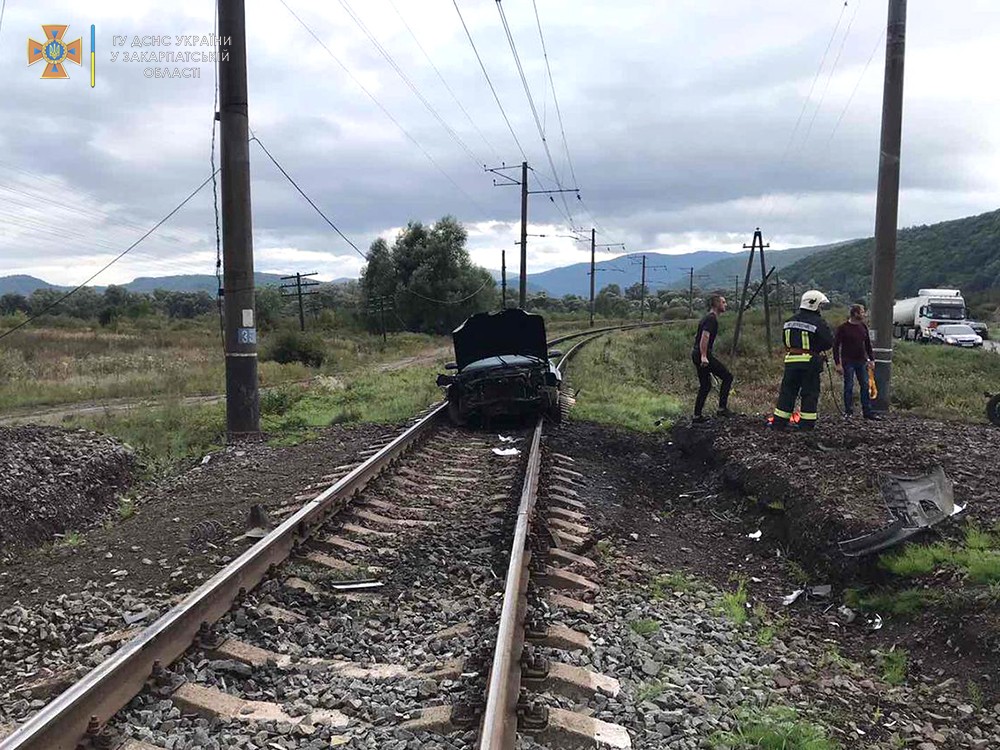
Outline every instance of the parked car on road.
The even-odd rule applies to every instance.
[[[983,346],[983,338],[977,334],[968,324],[956,324],[938,325],[930,330],[930,343],[939,344],[969,348]]]
[[[985,340],[989,338],[989,332],[987,324],[980,321],[965,320],[964,323],[973,329],[975,333]]]
[[[561,375],[548,358],[560,356],[560,352],[548,351],[543,317],[517,309],[508,309],[497,313],[478,313],[471,316],[452,333],[456,362],[447,364],[446,369],[457,371],[454,375],[442,374],[437,377],[438,385],[447,387],[448,412],[453,423],[486,422],[493,418],[541,413],[557,422],[561,414],[560,399]]]

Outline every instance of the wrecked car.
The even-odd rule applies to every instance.
[[[556,421],[561,415],[560,400],[561,375],[549,359],[561,354],[547,349],[544,320],[540,315],[527,313],[519,309],[509,309],[494,313],[478,313],[471,316],[453,332],[455,362],[447,364],[445,369],[454,370],[456,374],[440,374],[436,384],[447,388],[448,415],[455,424],[488,422],[495,418],[542,414]]]

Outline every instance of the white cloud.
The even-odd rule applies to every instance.
[[[625,242],[629,251],[738,250],[759,224],[773,248],[824,242],[872,233],[882,87],[884,4],[859,0],[804,3],[793,0],[584,3],[550,0],[539,6],[577,181],[603,232],[597,242]],[[434,108],[475,154],[471,160],[379,55],[337,2],[286,1],[421,146],[417,148],[279,3],[248,3],[250,118],[256,133],[308,193],[363,251],[379,235],[391,240],[408,220],[431,222],[449,213],[466,223],[473,260],[495,269],[506,247],[509,268],[517,263],[519,200],[516,188],[495,188],[481,164],[519,163],[522,158],[479,69],[451,4],[353,0],[354,10]],[[134,241],[208,175],[214,76],[208,64],[199,80],[159,81],[143,78],[143,64],[111,63],[111,35],[208,34],[214,29],[213,4],[194,0],[79,3],[49,0],[41,17],[35,5],[8,4],[0,46],[0,98],[6,103],[0,133],[0,273],[32,273],[63,284],[79,281]],[[928,223],[994,209],[1000,201],[996,176],[1000,167],[1000,100],[992,96],[992,59],[1000,37],[993,0],[909,4],[900,224]],[[355,275],[363,263],[253,146],[251,153],[256,256],[261,270]],[[208,188],[155,235],[99,280],[106,283],[143,275],[214,272],[216,223]],[[551,173],[493,3],[459,3],[527,159],[539,173]],[[23,40],[51,22],[70,23],[70,34],[86,36],[92,22],[98,33],[98,88],[89,89],[86,69],[70,66],[71,81],[40,81],[38,68],[25,66]],[[571,182],[530,5],[505,5],[559,175]],[[530,227],[528,254],[531,272],[589,259],[589,246],[563,237],[571,228],[547,196],[530,197]],[[392,6],[394,2],[471,118],[452,100]],[[575,222],[588,230],[594,220],[571,198]],[[816,70],[838,18],[839,22],[823,71]]]

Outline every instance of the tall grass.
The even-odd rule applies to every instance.
[[[573,386],[581,390],[575,417],[648,431],[658,417],[674,417],[691,412],[699,383],[690,356],[697,327],[693,321],[678,321],[656,328],[614,334],[583,349],[569,368]],[[985,421],[983,391],[1000,389],[1000,356],[988,352],[963,350],[896,341],[893,374],[893,408],[924,416],[976,422]],[[735,358],[731,353],[735,315],[729,312],[722,317],[714,352],[734,372],[735,380],[730,406],[739,412],[764,414],[772,411],[783,369],[783,348],[775,344],[768,353],[762,314],[753,310],[745,316],[739,349]],[[840,413],[843,386],[841,376],[823,371],[820,415]],[[841,310],[824,314],[832,326],[844,318]],[[717,391],[714,387],[707,408],[714,408]],[[772,323],[776,339],[781,322]]]

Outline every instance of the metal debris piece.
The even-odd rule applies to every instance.
[[[797,589],[787,596],[783,597],[782,602],[785,607],[789,606],[795,602],[805,591],[805,589]]]
[[[360,590],[378,588],[384,586],[384,582],[372,580],[366,580],[362,581],[348,581],[325,583],[329,587],[339,591]]]
[[[876,614],[868,618],[868,626],[870,630],[875,631],[880,630],[883,625],[883,621],[880,615]]]
[[[762,530],[756,530],[758,531],[748,534],[747,533],[747,538],[755,541],[759,541],[762,536]]]
[[[518,442],[522,439],[518,437],[511,437],[500,435],[498,435],[498,439],[499,439],[501,443],[514,443]]]
[[[837,610],[845,624],[851,624],[857,617],[856,613],[850,608],[845,605],[841,605]]]
[[[946,476],[942,466],[936,466],[930,473],[917,477],[886,475],[880,476],[880,486],[891,521],[887,526],[874,532],[837,543],[841,551],[847,557],[855,557],[883,550],[905,540],[945,519],[963,511],[965,507],[954,504],[953,482]]]
[[[499,456],[515,456],[520,454],[520,450],[514,447],[508,448],[499,448],[495,447],[491,449],[493,453]]]
[[[217,541],[225,534],[224,528],[220,522],[216,520],[198,522],[192,529],[190,535],[190,544],[195,545]]]
[[[832,589],[832,585],[828,584],[814,586],[809,589],[808,595],[811,597],[826,598],[831,597]]]

